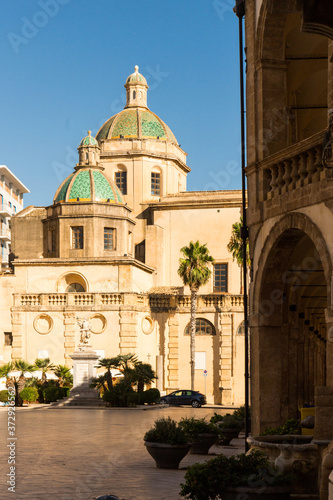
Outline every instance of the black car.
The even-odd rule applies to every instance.
[[[206,404],[206,399],[204,395],[199,392],[195,391],[187,390],[178,390],[160,398],[160,404],[181,405],[190,405],[195,408],[201,407],[202,405]]]

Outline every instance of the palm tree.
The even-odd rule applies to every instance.
[[[105,372],[105,373],[98,376],[92,378],[90,385],[91,388],[96,388],[99,390],[103,389],[103,393],[106,389],[107,391],[109,388],[107,384],[107,378],[108,372]]]
[[[230,240],[227,246],[228,251],[232,253],[233,259],[241,266],[243,263],[243,240],[241,234],[241,229],[243,224],[243,220],[241,216],[240,221],[235,223],[232,226],[232,232]],[[247,237],[246,250],[246,260],[248,265],[250,264],[249,249],[249,243]]]
[[[13,379],[9,376],[9,374],[13,369],[13,364],[12,362],[8,362],[0,367],[0,378],[6,378],[6,385],[7,389],[10,387],[14,387],[14,383]]]
[[[46,358],[42,359],[36,359],[35,362],[35,368],[42,371],[42,385],[45,385],[47,382],[47,377],[46,373],[49,371],[53,370],[53,369],[55,366],[51,363],[49,358]]]
[[[181,250],[183,257],[179,259],[179,264],[178,274],[182,279],[185,286],[187,285],[190,287],[191,295],[191,309],[190,330],[191,334],[190,343],[191,386],[191,390],[194,390],[195,366],[195,343],[196,321],[197,299],[197,294],[200,287],[208,282],[211,272],[207,264],[214,261],[213,257],[209,254],[206,244],[202,245],[197,241],[194,243],[191,241],[188,247],[184,246]]]
[[[143,392],[145,383],[146,384],[150,384],[153,380],[157,378],[155,373],[150,364],[147,363],[137,362],[133,370],[133,380],[137,385],[137,392]]]
[[[18,380],[17,381],[15,376],[14,378],[14,382],[16,390],[17,400],[18,405],[22,406],[22,400],[20,396],[19,395],[20,393],[25,387],[26,380],[24,375],[26,372],[31,373],[36,370],[35,366],[30,364],[27,362],[21,359],[17,360],[15,360],[14,365],[14,370],[20,371],[20,375]]]
[[[52,369],[52,370],[58,378],[58,383],[59,387],[63,387],[64,383],[68,383],[72,384],[73,382],[73,377],[71,373],[70,374],[70,370],[66,365],[62,365],[60,364],[56,366]]]
[[[243,220],[241,216],[240,221],[235,223],[232,226],[232,232],[230,240],[227,246],[228,251],[232,253],[233,258],[238,264],[240,266],[241,272],[240,274],[241,290],[243,289],[242,268],[243,270],[243,245],[242,232]],[[246,250],[246,262],[249,267],[251,260],[249,254],[249,242],[247,237]]]
[[[119,356],[112,358],[104,358],[99,360],[97,367],[102,367],[107,369],[106,376],[107,390],[111,390],[113,386],[111,369],[114,368],[118,368],[120,363],[119,358]]]

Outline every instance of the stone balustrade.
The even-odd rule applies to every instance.
[[[42,306],[50,308],[54,307],[75,306],[102,306],[119,305],[124,303],[124,294],[118,293],[50,293],[48,294],[14,294],[14,306],[23,306],[27,307],[36,306]]]
[[[171,309],[190,309],[191,305],[191,295],[155,295],[128,293],[85,293],[56,293],[34,294],[14,294],[14,307],[21,307],[28,308],[32,307],[43,308],[84,307],[105,307],[127,305],[131,305],[147,307],[149,305],[152,310],[159,311],[165,311]],[[242,295],[217,294],[212,294],[208,295],[198,295],[197,300],[197,306],[201,309],[207,308],[242,309],[244,303]]]
[[[322,161],[323,143],[323,131],[306,139],[267,158],[260,163],[260,167],[263,173],[263,201],[279,197],[287,193],[318,182],[330,176],[330,170],[325,169]]]

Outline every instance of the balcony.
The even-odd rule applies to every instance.
[[[0,204],[0,215],[7,216],[12,216],[14,212],[13,211],[12,207],[5,203],[1,203],[3,204]]]
[[[8,229],[6,229],[1,226],[0,227],[0,240],[11,241],[11,231]]]
[[[260,190],[258,194],[258,201],[263,204],[264,218],[270,217],[306,206],[322,202],[333,197],[332,169],[326,168],[322,161],[324,130],[267,158],[258,163],[255,167],[258,173]],[[249,179],[253,171],[251,165],[248,169]]]

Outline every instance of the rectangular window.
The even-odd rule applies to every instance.
[[[106,228],[105,226],[104,231],[104,250],[114,250],[115,248],[115,229],[113,228]]]
[[[48,251],[51,252],[55,252],[56,248],[55,247],[55,231],[54,229],[50,229],[48,233]]]
[[[227,264],[215,264],[214,267],[214,292],[227,292],[228,290],[228,279],[227,272],[228,268]]]
[[[125,171],[120,171],[115,173],[115,182],[120,191],[123,195],[127,195],[127,172]]]
[[[151,194],[154,195],[160,195],[160,173],[154,172],[152,172],[151,175]]]
[[[78,227],[73,227],[71,228],[72,232],[72,248],[75,249],[83,249],[83,227],[81,226],[76,226]]]
[[[12,334],[12,332],[4,332],[4,345],[7,346],[12,346],[13,339]]]

